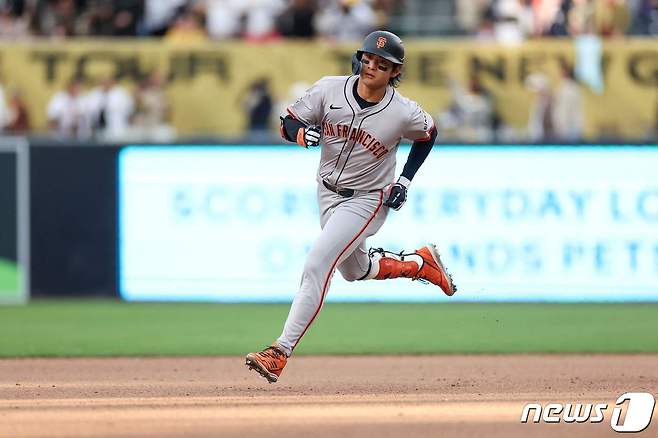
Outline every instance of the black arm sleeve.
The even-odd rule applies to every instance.
[[[291,142],[296,142],[297,133],[299,128],[303,128],[306,126],[302,123],[288,115],[281,119],[281,133],[283,138]]]
[[[412,145],[410,152],[402,172],[401,175],[411,181],[429,154],[433,146],[437,136],[437,131],[434,126],[430,134],[430,138],[425,141],[415,141]]]

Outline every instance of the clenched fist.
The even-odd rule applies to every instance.
[[[319,146],[321,135],[320,127],[315,125],[311,125],[304,128],[299,128],[296,140],[299,145],[305,148]]]
[[[384,201],[384,206],[391,208],[397,211],[401,208],[406,201],[407,197],[407,186],[409,185],[410,181],[403,177],[400,177],[398,181],[389,187],[388,196],[385,202]]]

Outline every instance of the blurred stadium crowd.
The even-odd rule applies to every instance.
[[[93,37],[130,38],[140,37],[161,38],[172,44],[237,39],[258,43],[290,38],[309,38],[356,42],[375,28],[387,28],[407,37],[438,37],[465,36],[475,41],[515,44],[534,38],[594,35],[604,38],[613,38],[625,35],[658,36],[658,0],[113,0],[0,0],[0,44],[21,41]],[[565,68],[556,87],[546,76],[535,74],[526,78],[524,87],[533,94],[534,102],[529,110],[527,128],[522,135],[506,126],[499,115],[495,95],[475,78],[453,79],[449,85],[451,103],[433,114],[442,128],[442,139],[480,142],[499,141],[577,141],[583,134],[582,87],[571,70]],[[47,115],[49,135],[87,139],[134,139],[169,141],[177,137],[171,122],[166,78],[155,72],[129,88],[108,76],[94,85],[73,77],[63,89],[53,94],[44,110]],[[288,97],[276,99],[266,78],[259,78],[243,91],[240,103],[246,119],[248,133],[272,135],[276,130],[278,110],[311,84],[293,84]],[[21,134],[34,132],[28,108],[20,90],[5,83],[0,70],[0,133]],[[658,106],[654,124],[646,138],[658,138]]]
[[[140,36],[162,37],[172,40],[191,40],[241,38],[257,41],[283,37],[307,38],[322,37],[344,40],[357,40],[374,28],[386,27],[405,35],[471,35],[480,39],[512,42],[532,37],[577,35],[586,32],[606,36],[625,35],[658,35],[658,0],[113,0],[0,0],[0,39],[23,39],[31,37],[63,38],[93,36],[129,37]]]
[[[133,91],[120,84],[111,76],[106,77],[99,83],[87,88],[81,78],[75,77],[70,79],[64,89],[56,92],[50,99],[45,110],[48,122],[48,135],[62,138],[93,139],[104,141],[131,139],[171,141],[175,138],[175,129],[168,123],[169,115],[169,103],[165,93],[164,82],[159,72],[154,72],[141,81]],[[6,92],[0,79],[0,133],[19,135],[34,133],[28,107],[19,89],[13,88]]]

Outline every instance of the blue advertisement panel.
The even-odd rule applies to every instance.
[[[436,146],[412,183],[404,209],[389,212],[387,223],[366,244],[394,251],[415,249],[428,242],[436,243],[460,290],[454,297],[446,298],[438,288],[403,279],[347,283],[336,273],[327,299],[332,301],[658,301],[658,147],[458,147]],[[299,283],[306,253],[319,232],[315,175],[319,152],[288,146],[174,147],[132,147],[124,148],[119,159],[120,263],[120,292],[126,300],[195,300],[229,302],[291,301]],[[398,153],[398,172],[404,164],[409,148],[401,147]]]

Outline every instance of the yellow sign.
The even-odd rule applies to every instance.
[[[179,135],[219,135],[236,136],[244,133],[246,121],[243,99],[250,85],[261,78],[268,78],[276,113],[291,99],[290,90],[296,83],[311,84],[324,75],[350,74],[350,56],[358,45],[336,45],[314,42],[284,42],[256,45],[240,42],[207,43],[183,46],[152,40],[81,40],[68,42],[0,43],[0,80],[4,85],[20,89],[27,102],[33,126],[38,130],[46,130],[46,106],[53,94],[62,89],[72,76],[79,74],[90,88],[109,75],[118,75],[122,84],[133,90],[140,79],[156,69],[167,78],[166,92],[171,106],[171,120]],[[525,128],[534,96],[523,84],[530,73],[543,72],[556,86],[561,65],[573,66],[575,49],[572,41],[566,40],[533,41],[519,46],[510,47],[464,40],[419,40],[405,42],[407,62],[400,91],[418,102],[435,116],[449,105],[451,97],[448,85],[451,78],[465,85],[470,77],[477,77],[495,99],[497,110],[506,124],[519,130]],[[621,39],[604,42],[603,61],[604,92],[598,94],[582,86],[586,137],[592,139],[609,133],[640,139],[655,126],[658,97],[658,45],[654,39]]]

